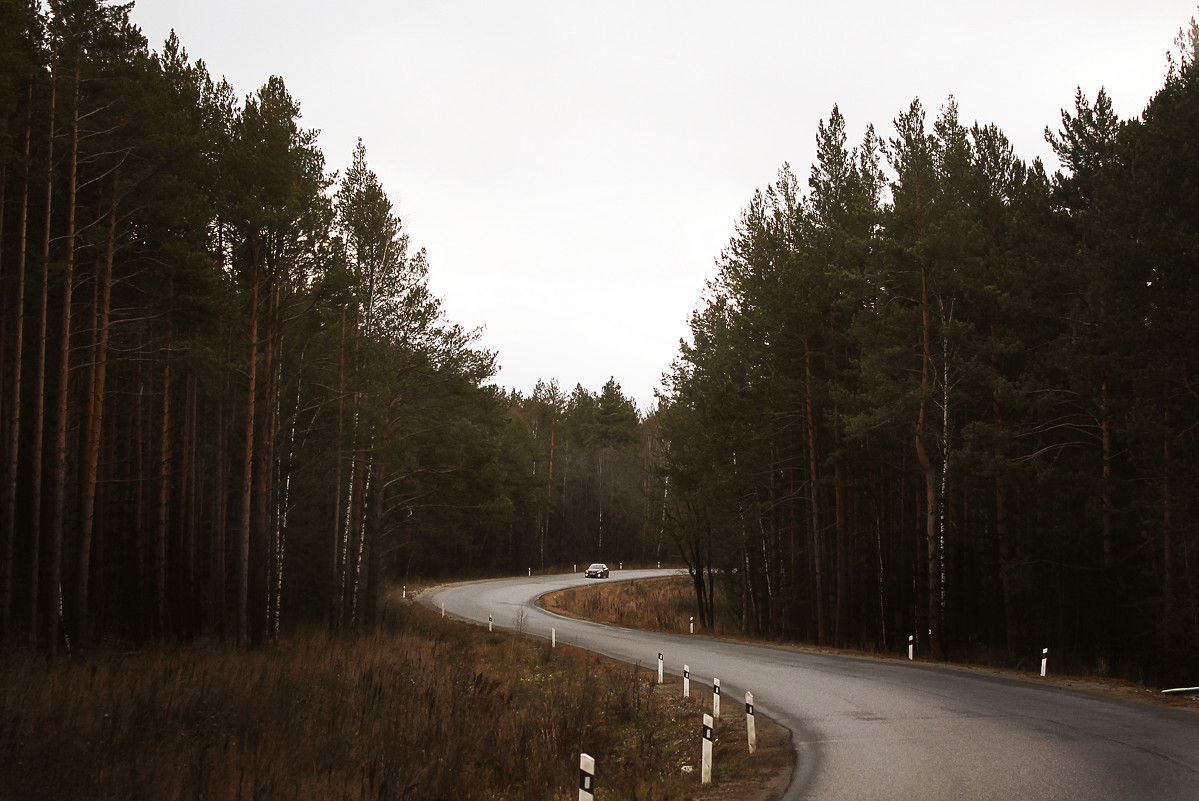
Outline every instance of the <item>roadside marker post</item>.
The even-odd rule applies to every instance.
[[[403,586],[402,596],[402,600],[406,600],[406,585]]]
[[[685,664],[683,667],[683,698],[689,698],[690,694],[690,679],[689,666]]]
[[[587,754],[580,754],[579,786],[578,801],[593,801],[594,795],[595,759]]]
[[[908,657],[909,661],[914,661],[914,635],[909,635],[908,648]]]
[[[488,623],[489,633],[493,632],[493,619],[492,615],[488,615]]]
[[[528,568],[528,577],[531,577],[531,568],[532,567]]]
[[[701,784],[706,785],[712,782],[713,742],[713,717],[705,713],[703,717],[702,744]]]
[[[713,678],[713,711],[712,715],[714,719],[719,719],[720,715],[720,682],[719,678]]]
[[[551,627],[551,647],[556,649],[556,628]]]
[[[664,659],[663,655],[660,651],[658,654],[657,673],[657,683],[662,685],[663,681]]]
[[[689,633],[694,635],[694,618],[693,616],[689,618]]]
[[[1042,656],[1040,674],[1041,677],[1047,677],[1047,665],[1049,649],[1044,647]]]
[[[751,755],[755,753],[756,749],[756,736],[754,710],[754,701],[752,692],[746,692],[745,696],[746,712],[746,719],[748,746],[748,750]]]

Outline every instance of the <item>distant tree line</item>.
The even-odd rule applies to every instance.
[[[360,142],[344,175],[329,172],[314,131],[301,127],[300,105],[277,76],[243,99],[188,54],[174,35],[153,53],[123,5],[96,0],[0,0],[0,280],[2,288],[0,444],[0,618],[5,646],[33,645],[52,655],[110,640],[132,643],[218,635],[250,644],[268,641],[296,620],[323,620],[336,630],[355,630],[376,619],[384,581],[453,574],[496,574],[637,552],[641,513],[614,498],[645,479],[644,463],[628,464],[641,439],[638,413],[613,380],[598,395],[579,387],[567,398],[552,384],[528,400],[494,387],[495,355],[478,348],[476,335],[449,321],[428,286],[425,251],[413,248]]]
[[[673,368],[655,421],[661,445],[661,478],[670,530],[690,564],[701,611],[710,625],[714,592],[730,596],[747,632],[840,646],[897,650],[914,634],[921,655],[1030,664],[1048,646],[1060,665],[1153,680],[1194,682],[1199,661],[1199,309],[1199,69],[1194,21],[1180,37],[1163,86],[1138,120],[1119,120],[1103,90],[1092,100],[1080,92],[1047,139],[1066,169],[1050,176],[1040,162],[1025,163],[995,125],[963,125],[952,97],[931,122],[919,100],[896,117],[890,137],[868,128],[858,147],[849,148],[845,120],[836,106],[816,132],[817,155],[805,188],[787,166],[745,208]]]

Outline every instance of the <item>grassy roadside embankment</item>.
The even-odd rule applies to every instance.
[[[745,758],[744,725],[718,728],[716,785],[699,786],[700,718],[710,698],[682,699],[679,680],[655,687],[652,670],[613,662],[577,649],[443,620],[429,609],[400,603],[375,634],[336,638],[316,632],[292,635],[276,646],[247,652],[221,645],[152,648],[129,653],[109,651],[51,663],[22,651],[0,659],[0,799],[147,799],[152,801],[250,799],[574,799],[580,751],[597,757],[597,799],[715,799],[752,797],[763,769],[775,776],[780,753],[790,762],[785,733],[765,733],[767,753]]]
[[[543,599],[543,605],[550,610],[566,616],[642,630],[682,633],[689,632],[689,622],[695,613],[695,597],[691,579],[685,576],[672,576],[638,581],[615,581],[611,583],[601,581],[552,593]],[[726,609],[717,609],[717,634],[727,634],[722,623],[729,616]]]

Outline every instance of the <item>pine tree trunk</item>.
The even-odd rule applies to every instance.
[[[36,396],[34,412],[34,438],[31,463],[31,489],[29,585],[29,645],[36,645],[40,628],[40,560],[43,495],[43,471],[45,424],[48,320],[49,312],[50,256],[54,167],[53,157],[55,133],[56,81],[52,73],[48,116],[46,198],[44,213],[44,233],[41,258],[42,262],[41,287],[39,309],[37,351],[34,382]]]
[[[279,287],[273,283],[267,287],[263,331],[263,357],[258,440],[256,449],[257,463],[254,481],[254,503],[256,523],[253,528],[257,543],[252,543],[252,550],[258,566],[254,572],[253,598],[260,605],[258,618],[262,628],[254,633],[255,643],[265,640],[270,627],[270,587],[272,575],[273,543],[269,540],[274,529],[271,520],[273,508],[273,479],[275,475],[278,421],[278,372],[281,333],[278,320],[279,310]]]
[[[1169,407],[1163,408],[1163,428],[1166,432],[1162,438],[1161,490],[1162,521],[1161,578],[1162,606],[1161,619],[1159,624],[1161,651],[1167,661],[1173,657],[1174,600],[1174,587],[1173,576],[1174,566],[1173,531],[1174,521],[1172,507],[1173,501],[1170,476],[1172,469],[1171,435],[1169,425]]]
[[[355,410],[352,439],[351,461],[347,475],[347,484],[345,490],[344,514],[340,523],[340,539],[338,559],[339,589],[337,617],[339,629],[351,624],[351,606],[350,594],[352,585],[351,570],[356,514],[356,492],[360,482],[359,466],[361,462],[361,454],[357,446],[358,415]]]
[[[213,536],[210,545],[210,609],[209,630],[227,638],[229,631],[227,609],[227,544],[228,522],[228,478],[227,437],[225,431],[225,399],[229,397],[229,378],[227,374],[225,389],[217,403],[214,418],[214,450],[213,507]]]
[[[189,641],[194,637],[201,620],[199,616],[201,604],[197,590],[197,553],[198,507],[197,498],[201,484],[197,471],[198,415],[198,381],[195,375],[189,372],[185,381],[182,431],[180,439],[182,451],[181,455],[179,505],[182,517],[182,596],[184,601],[178,613],[177,626],[185,640]]]
[[[57,655],[63,604],[62,581],[62,561],[66,508],[66,488],[68,465],[68,406],[69,400],[73,286],[74,282],[78,167],[80,66],[77,58],[73,75],[72,119],[68,163],[66,258],[63,277],[60,319],[60,347],[58,363],[58,380],[54,428],[55,433],[54,446],[53,499],[51,511],[51,548],[49,592],[50,601],[47,611],[47,652],[52,659]]]
[[[171,350],[168,344],[163,365],[161,419],[158,439],[159,443],[157,485],[158,491],[156,507],[157,511],[155,531],[155,636],[160,639],[165,638],[168,633],[167,596],[168,570],[168,539],[170,520],[170,505],[172,486],[172,469],[173,455],[171,447],[172,406],[171,395]]]
[[[1112,568],[1113,554],[1113,522],[1114,512],[1113,473],[1114,451],[1111,423],[1108,411],[1108,388],[1106,382],[1101,387],[1102,398],[1100,407],[1101,417],[1100,423],[1102,455],[1102,478],[1101,493],[1102,497],[1101,518],[1102,555],[1104,571],[1108,571]]]
[[[942,456],[937,499],[938,527],[937,618],[941,631],[942,641],[945,636],[945,629],[948,625],[947,598],[947,586],[949,582],[947,567],[947,552],[951,549],[948,524],[949,514],[947,507],[949,495],[949,468],[951,448],[950,435],[950,388],[951,384],[950,369],[948,360],[949,344],[945,331],[947,323],[942,303],[942,327],[941,344],[942,356],[941,397],[942,425],[941,436]]]
[[[3,542],[3,550],[0,554],[0,630],[0,654],[8,650],[11,619],[12,560],[14,547],[14,540],[10,524],[9,503],[15,503],[15,489],[11,499],[7,490],[9,477],[15,477],[9,469],[0,470],[0,476],[5,477],[4,505],[0,512],[0,536]],[[10,316],[17,321],[14,336],[19,354],[10,363],[16,372],[12,382],[20,387],[20,360],[19,355],[23,309],[23,298],[12,298],[12,311],[7,308],[8,296],[0,300],[0,315]],[[15,402],[10,404],[11,408],[6,408],[7,397],[0,399],[0,427],[4,444],[4,466],[8,469],[10,452],[8,434],[12,430],[10,420],[19,420],[20,393],[18,388]],[[0,243],[4,242],[7,198],[8,172],[9,163],[7,153],[0,151]],[[6,357],[9,343],[7,327],[0,327],[0,376],[4,375],[10,364]],[[18,265],[18,288],[13,294],[23,294],[23,265]],[[7,130],[7,121],[0,121],[0,142],[4,141]],[[3,250],[0,246],[0,281],[3,277]]]
[[[342,492],[345,479],[344,457],[346,453],[344,400],[346,391],[345,373],[346,335],[346,310],[343,305],[341,317],[340,344],[338,351],[337,434],[335,453],[335,486],[332,521],[332,588],[344,587],[343,579],[342,540]],[[340,628],[341,622],[341,594],[330,598],[330,623],[334,629]]]
[[[1010,491],[1004,468],[1006,456],[1000,448],[1007,425],[997,398],[992,403],[994,445],[993,456],[997,469],[994,484],[996,537],[998,549],[1001,591],[1003,596],[1005,647],[1009,655],[1015,655],[1019,633],[1018,624],[1019,618],[1017,600],[1018,593],[1016,552],[1009,517],[1009,499]],[[992,359],[992,372],[997,382],[1002,376],[1001,356],[995,355]],[[992,324],[992,339],[996,338],[995,328]]]
[[[929,399],[933,386],[932,364],[933,338],[928,269],[921,269],[922,346],[921,391],[915,437],[917,459],[924,479],[924,496],[923,511],[926,554],[926,588],[925,609],[930,651],[934,659],[939,659],[941,655],[939,610],[940,606],[939,586],[940,556],[938,522],[938,491],[937,472],[927,448],[927,439],[930,433],[929,414]]]
[[[291,473],[295,456],[297,426],[301,407],[301,389],[304,383],[297,378],[296,385],[296,396],[289,429],[287,458],[284,465],[279,488],[280,500],[276,515],[275,556],[275,574],[272,624],[270,634],[271,639],[277,642],[280,633],[282,597],[290,505]],[[302,375],[303,353],[300,371]]]
[[[826,608],[823,570],[824,560],[824,548],[817,485],[818,470],[817,435],[812,384],[811,350],[805,340],[805,388],[806,396],[805,407],[810,495],[809,518],[813,555],[813,576],[816,611],[817,645],[823,646],[827,644],[827,612]]]
[[[360,486],[357,496],[357,516],[355,530],[357,547],[353,558],[351,599],[351,628],[356,631],[360,629],[366,561],[372,533],[369,527],[369,502],[372,484],[375,478],[374,469],[373,451],[369,450],[364,453]]]
[[[28,166],[31,150],[33,82],[29,81],[23,143],[23,162],[26,166],[23,177],[18,225],[18,248],[16,264],[16,281],[13,300],[16,322],[12,352],[12,380],[9,387],[10,406],[11,410],[5,440],[5,455],[6,463],[2,526],[4,538],[2,620],[0,624],[0,645],[6,650],[13,642],[12,616],[14,591],[13,580],[15,549],[20,444],[26,293],[26,269],[28,234],[29,183]]]
[[[250,554],[255,445],[258,358],[259,346],[258,336],[259,272],[257,252],[252,254],[249,308],[250,313],[249,352],[246,395],[241,506],[237,566],[237,633],[239,645],[247,648],[250,643],[249,602]]]
[[[150,416],[145,409],[148,403],[145,374],[147,345],[142,341],[139,345],[136,370],[137,393],[134,412],[133,473],[133,490],[134,502],[131,516],[136,560],[137,635],[140,642],[149,639],[150,625],[149,615],[152,607],[150,588],[151,584],[146,565],[148,548],[146,540],[146,515],[147,493],[152,481],[147,473],[146,460],[149,437],[147,428],[150,424]]]
[[[366,628],[373,628],[378,622],[382,553],[381,535],[384,523],[384,505],[385,483],[382,478],[385,473],[385,465],[381,463],[375,467],[375,479],[372,483],[372,491],[373,499],[369,505],[371,522],[369,528],[371,536],[367,545],[367,556],[363,622]]]
[[[844,468],[839,462],[834,468],[834,503],[836,550],[837,567],[835,637],[837,646],[844,647],[851,636],[850,621],[851,593],[852,589],[850,567],[850,528],[847,524],[846,515],[844,486]],[[838,419],[835,411],[834,420]],[[839,450],[840,444],[834,446]]]
[[[84,464],[81,494],[79,564],[76,633],[77,648],[84,649],[90,645],[90,584],[92,543],[95,527],[95,511],[98,482],[100,450],[105,410],[106,386],[112,277],[115,249],[117,194],[119,183],[119,169],[114,169],[112,180],[112,200],[108,215],[108,226],[104,258],[94,291],[92,338],[93,342],[90,352],[85,420],[86,426]]]

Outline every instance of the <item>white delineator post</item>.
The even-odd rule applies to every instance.
[[[713,711],[712,715],[714,719],[719,719],[720,715],[720,682],[719,678],[713,678]]]
[[[578,801],[593,801],[594,793],[595,759],[587,754],[580,754],[579,786]]]
[[[490,614],[488,617],[488,621],[489,633],[493,631],[493,618]]]
[[[664,659],[663,654],[659,651],[658,655],[657,672],[657,684],[663,684]]]
[[[551,627],[551,647],[556,649],[556,629]]]
[[[753,700],[753,694],[747,691],[745,695],[746,713],[746,719],[748,746],[749,753],[754,754],[756,750],[756,735]]]
[[[445,616],[445,608],[443,603],[440,607],[441,611],[441,617],[444,618]]]
[[[528,577],[531,577],[531,568],[532,567],[528,568]]]
[[[713,742],[713,717],[705,713],[703,717],[702,741],[701,781],[702,785],[710,784],[712,780]]]
[[[404,585],[403,588],[402,596],[402,600],[406,600],[406,585]]]
[[[685,664],[683,667],[683,698],[689,698],[690,682],[689,666]]]
[[[692,616],[689,620],[689,633],[692,634],[694,633],[694,617]]]
[[[914,661],[914,635],[909,635],[908,651],[908,655],[909,661]]]
[[[1041,663],[1040,677],[1046,677],[1047,673],[1047,665],[1049,649],[1044,647]]]

